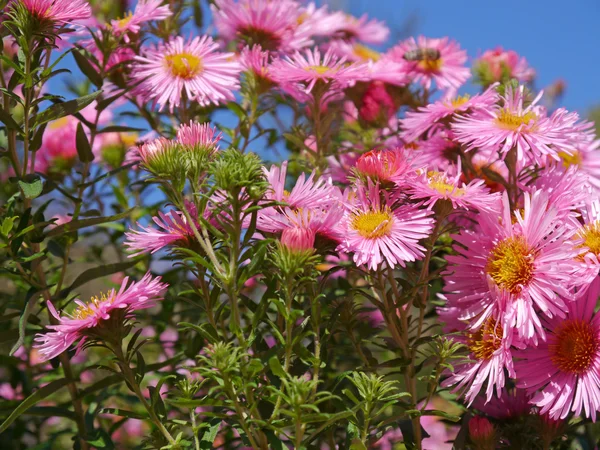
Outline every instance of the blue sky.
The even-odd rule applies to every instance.
[[[500,45],[507,49],[511,49],[526,57],[538,74],[536,87],[543,88],[559,78],[566,80],[567,89],[562,100],[562,106],[585,114],[589,108],[600,103],[600,0],[575,0],[569,1],[547,0],[506,0],[500,1],[476,0],[330,0],[325,2],[335,9],[344,9],[355,15],[366,13],[387,23],[393,31],[388,44],[392,45],[399,39],[405,37],[394,33],[406,29],[410,35],[424,34],[429,37],[449,36],[457,40],[472,58],[486,50]]]

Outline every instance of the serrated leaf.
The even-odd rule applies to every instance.
[[[25,413],[28,409],[32,407],[42,400],[53,394],[69,383],[69,380],[62,378],[64,379],[55,380],[44,386],[34,392],[16,407],[12,413],[8,417],[0,426],[0,434],[4,432],[18,417]]]
[[[221,419],[212,419],[209,423],[209,427],[204,433],[201,439],[200,444],[200,450],[209,450],[213,448],[213,444],[216,437],[220,428],[222,421]]]

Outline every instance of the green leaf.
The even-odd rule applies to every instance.
[[[76,146],[78,155],[81,162],[86,163],[91,163],[94,159],[94,155],[87,137],[82,125],[79,121],[77,125],[76,138]]]
[[[63,234],[72,232],[79,229],[97,225],[99,224],[116,221],[128,216],[134,208],[115,215],[102,217],[89,218],[67,222],[51,229],[46,234],[47,237],[59,236]]]
[[[93,102],[103,91],[97,91],[93,93],[76,99],[65,102],[57,103],[51,106],[37,115],[36,122],[38,126],[63,117],[74,114],[78,112]]]
[[[10,351],[9,355],[11,356],[20,348],[24,341],[25,334],[27,322],[29,317],[33,310],[37,302],[37,297],[36,292],[31,292],[32,295],[29,298],[26,304],[22,315],[19,320],[19,338]],[[36,291],[33,287],[31,290]]]
[[[42,193],[43,187],[43,182],[39,177],[30,182],[26,182],[22,180],[19,180],[18,183],[24,195],[28,199],[33,199],[38,197]]]
[[[127,270],[146,257],[142,257],[129,260],[124,262],[108,264],[86,270],[76,278],[70,286],[62,290],[59,295],[63,298],[74,289],[88,282],[98,278]]]
[[[103,83],[103,80],[99,73],[97,69],[92,66],[87,57],[86,57],[80,52],[75,50],[72,53],[76,63],[79,68],[84,75],[97,87],[101,87]]]
[[[1,122],[9,129],[18,130],[16,131],[21,131],[20,127],[10,114],[7,112],[2,108],[0,108],[0,122]]]
[[[213,444],[216,437],[220,428],[222,422],[221,419],[216,418],[211,420],[209,424],[209,428],[205,431],[201,439],[200,444],[200,450],[209,450],[213,448]]]
[[[42,400],[53,394],[70,382],[65,378],[53,381],[34,392],[26,399],[22,402],[15,409],[4,422],[0,426],[0,434],[4,432],[18,417],[25,413],[28,409],[32,407]]]
[[[14,223],[18,218],[18,216],[15,216],[11,217],[6,217],[3,219],[2,224],[0,227],[0,233],[4,236],[8,236],[13,227]]]
[[[286,379],[287,375],[279,360],[277,357],[278,356],[274,356],[269,359],[268,363],[271,370],[275,375],[282,379]]]
[[[115,125],[111,125],[104,128],[100,130],[97,130],[97,134],[105,133],[124,132],[139,132],[146,131],[142,128],[138,128],[126,126]]]

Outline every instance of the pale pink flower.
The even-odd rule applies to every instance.
[[[124,18],[111,21],[111,30],[117,35],[123,35],[126,43],[130,41],[128,33],[137,34],[140,30],[140,25],[146,22],[157,20],[162,20],[170,17],[172,13],[168,5],[161,6],[164,0],[138,0],[134,11],[126,14]]]
[[[32,15],[38,19],[43,21],[45,20],[63,24],[74,21],[88,19],[91,15],[91,9],[89,3],[84,0],[19,0]],[[17,0],[11,0],[11,4],[16,4]]]
[[[460,312],[460,319],[469,322],[472,329],[478,329],[491,317],[497,317],[506,333],[516,327],[520,339],[536,341],[538,337],[545,338],[539,315],[553,317],[564,317],[568,303],[572,298],[572,287],[579,281],[571,275],[580,268],[574,258],[579,252],[566,241],[571,230],[560,219],[556,209],[548,204],[548,195],[542,191],[537,191],[532,194],[524,193],[524,210],[511,212],[506,194],[504,194],[501,213],[482,210],[477,217],[479,227],[475,230],[463,229],[460,234],[454,236],[456,254],[445,257],[450,263],[444,275],[448,302],[448,306],[457,308]]]
[[[270,54],[268,51],[264,51],[259,45],[254,45],[251,48],[247,46],[240,52],[239,60],[242,70],[254,73],[254,75],[260,79],[270,82],[275,82],[271,77],[269,69],[270,61]]]
[[[233,60],[233,53],[218,53],[218,45],[208,36],[196,37],[191,40],[178,36],[169,40],[147,48],[137,57],[132,69],[132,81],[142,83],[135,88],[135,92],[162,109],[168,104],[171,111],[180,105],[184,95],[187,100],[198,102],[201,106],[216,105],[235,99],[233,92],[239,88],[238,76],[240,71],[239,63]]]
[[[331,30],[332,37],[348,41],[358,41],[371,44],[380,44],[386,41],[390,33],[389,29],[384,22],[375,19],[371,19],[365,14],[358,18],[340,11],[332,13],[335,18],[335,29]]]
[[[400,43],[388,51],[387,56],[393,60],[405,64],[408,72],[414,77],[414,81],[422,84],[426,89],[430,89],[434,81],[438,88],[455,92],[470,76],[469,69],[464,66],[467,59],[466,51],[460,49],[459,45],[448,38],[428,38],[420,35],[416,40],[412,37]],[[415,60],[410,59],[411,53],[416,51],[439,52],[439,58],[426,58]]]
[[[339,225],[338,232],[342,241],[336,250],[354,254],[354,262],[358,265],[365,265],[372,270],[379,268],[384,262],[390,267],[397,265],[404,267],[406,262],[411,262],[423,257],[425,248],[420,245],[419,241],[427,237],[431,231],[434,220],[430,218],[431,212],[427,210],[423,210],[413,205],[406,205],[396,206],[388,193],[380,190],[379,185],[368,181],[368,186],[358,185],[356,193],[356,197],[353,204],[349,206]]]
[[[153,278],[148,272],[143,278],[130,284],[128,278],[124,279],[119,290],[112,290],[99,298],[95,296],[88,304],[76,299],[77,308],[69,315],[59,315],[51,301],[47,302],[48,308],[53,317],[58,321],[58,325],[48,325],[45,333],[35,335],[35,345],[44,361],[51,359],[66,351],[78,340],[77,353],[81,350],[87,341],[96,337],[99,330],[113,317],[125,321],[134,317],[134,311],[150,308],[156,305],[157,301],[162,300],[162,295],[168,286],[160,281],[160,277]]]
[[[208,123],[201,123],[190,121],[189,124],[181,124],[177,132],[176,141],[186,147],[196,147],[204,149],[209,153],[212,154],[218,150],[219,146],[218,144],[222,137],[222,133]]]
[[[559,153],[564,152],[570,155],[576,150],[572,142],[571,135],[576,131],[575,125],[579,117],[576,113],[569,113],[563,109],[556,110],[551,116],[547,116],[544,111],[535,105],[541,97],[542,93],[537,96],[532,103],[525,107],[524,103],[525,99],[524,85],[514,91],[509,85],[500,105],[495,105],[486,109],[479,109],[474,114],[456,117],[452,126],[456,139],[467,146],[466,150],[472,150],[478,148],[498,151],[504,157],[511,149],[516,148],[517,159],[525,164],[531,162],[543,164],[547,157],[560,161]]]

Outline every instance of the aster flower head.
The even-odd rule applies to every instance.
[[[543,165],[547,157],[560,160],[559,155],[560,151],[571,155],[576,149],[571,142],[570,137],[573,132],[578,116],[563,109],[556,110],[551,116],[547,116],[543,110],[535,105],[541,98],[542,92],[526,107],[526,94],[523,85],[516,89],[508,86],[505,95],[501,97],[501,104],[479,110],[473,114],[456,118],[452,126],[457,140],[467,146],[467,151],[476,148],[491,149],[498,152],[504,157],[511,149],[516,148],[517,158],[521,163],[526,164],[532,162]]]
[[[170,177],[179,175],[181,171],[180,156],[180,146],[176,143],[178,142],[162,137],[142,143],[137,148],[137,156],[141,164],[144,169],[158,177]]]
[[[536,345],[515,354],[519,359],[516,364],[517,386],[526,390],[533,395],[531,402],[539,408],[540,414],[548,414],[551,419],[564,419],[572,412],[576,415],[582,414],[596,421],[596,413],[600,408],[600,317],[594,311],[600,290],[600,279],[596,278],[582,296],[568,305],[568,311],[565,318],[549,318],[543,322],[547,332],[547,339]]]
[[[354,63],[348,65],[343,57],[338,59],[330,49],[324,55],[316,48],[312,50],[307,49],[304,53],[297,52],[291,56],[274,61],[271,66],[271,71],[273,79],[278,82],[289,86],[298,85],[301,92],[309,94],[318,82],[326,84],[331,88],[342,89],[354,82],[362,79],[367,75],[366,66]]]
[[[125,233],[126,239],[124,244],[128,249],[133,251],[129,257],[132,258],[145,253],[153,254],[158,251],[166,247],[180,246],[181,247],[189,247],[195,240],[194,231],[183,212],[174,210],[166,213],[160,212],[152,220],[156,226],[143,226],[138,223],[140,230],[131,230]],[[186,209],[193,220],[197,217],[197,211],[194,204],[190,202],[186,202]],[[196,229],[200,228],[200,224],[196,221],[195,223]]]
[[[143,23],[156,20],[163,20],[171,16],[172,13],[168,5],[161,6],[163,0],[139,0],[133,12],[129,12],[122,19],[112,20],[110,27],[112,31],[118,35],[123,35],[126,43],[130,41],[128,34],[138,34]]]
[[[483,93],[471,97],[467,94],[460,96],[449,97],[429,104],[423,107],[419,107],[416,111],[408,111],[404,119],[399,121],[403,130],[401,137],[405,140],[411,142],[416,140],[426,133],[437,124],[448,119],[450,122],[455,115],[470,112],[474,112],[492,107],[499,99],[499,97],[495,90],[496,85],[493,85]]]
[[[541,190],[531,194],[525,193],[523,210],[511,213],[506,194],[504,193],[500,217],[497,212],[482,210],[478,216],[479,229],[475,230],[463,230],[460,235],[453,236],[458,245],[454,247],[457,254],[446,256],[449,263],[445,276],[448,306],[457,308],[461,311],[459,319],[471,322],[471,328],[476,329],[492,316],[497,317],[506,331],[517,328],[519,338],[525,341],[545,338],[540,316],[553,317],[564,317],[567,303],[572,299],[573,285],[580,281],[572,275],[581,268],[574,259],[578,252],[567,240],[571,232],[569,227],[562,221],[555,208],[549,206],[547,194]]]
[[[264,50],[258,45],[254,45],[251,47],[247,46],[243,48],[239,56],[239,60],[242,70],[252,73],[258,79],[269,84],[273,83],[269,70],[270,58],[271,60],[270,52]]]
[[[411,185],[408,191],[413,198],[419,200],[424,200],[427,207],[431,210],[438,201],[447,202],[451,204],[452,209],[477,210],[497,211],[500,204],[500,199],[499,194],[491,194],[489,190],[485,185],[484,180],[473,180],[467,184],[462,181],[462,174],[459,166],[457,175],[451,175],[448,171],[428,170],[421,170],[421,175],[409,184]]]
[[[189,124],[181,124],[177,132],[176,141],[186,148],[188,151],[192,150],[205,152],[212,156],[219,148],[218,144],[222,137],[222,134],[208,123],[200,123],[192,121],[191,120]]]
[[[143,52],[143,56],[136,57],[132,73],[132,80],[141,83],[135,88],[135,92],[162,109],[168,104],[171,112],[180,105],[183,98],[192,101],[197,101],[201,106],[216,105],[234,99],[233,91],[239,88],[238,74],[240,70],[239,63],[233,60],[233,53],[218,53],[218,45],[208,35],[186,40],[178,35],[169,40],[147,48]]]
[[[466,51],[460,49],[459,45],[448,38],[427,38],[420,35],[416,40],[411,37],[389,50],[387,56],[393,60],[405,64],[408,72],[413,76],[414,80],[427,89],[431,88],[433,81],[439,89],[456,91],[470,77],[470,72],[464,65],[467,59]]]
[[[379,183],[383,186],[387,183],[391,183],[398,186],[404,185],[408,180],[409,176],[415,171],[412,167],[406,150],[399,147],[398,148],[379,150],[372,150],[363,154],[356,160],[354,168],[354,173],[357,178],[361,180],[371,179],[374,183]]]
[[[123,338],[123,333],[128,331],[127,321],[134,318],[134,311],[150,308],[156,305],[157,301],[162,300],[162,296],[167,287],[165,283],[160,283],[160,277],[153,278],[148,272],[144,277],[137,282],[129,283],[128,276],[123,280],[119,290],[112,290],[98,297],[93,297],[88,304],[76,299],[77,308],[70,314],[59,315],[53,304],[48,300],[48,308],[53,317],[59,322],[55,325],[47,325],[47,332],[35,336],[34,345],[43,361],[49,360],[59,355],[70,348],[75,342],[79,341],[77,348],[78,353],[88,343],[99,339],[104,340],[119,340]]]
[[[285,228],[282,232],[280,240],[282,246],[293,252],[299,252],[312,251],[314,247],[315,237],[314,231],[309,228],[292,227],[288,228]]]
[[[49,22],[55,24],[63,25],[71,22],[88,19],[91,15],[91,8],[89,4],[86,0],[11,0],[10,4],[14,7],[19,4],[23,5],[33,17],[42,22]]]
[[[299,26],[302,22],[302,17],[299,12],[300,6],[297,2],[290,0],[271,1],[267,0],[216,0],[211,7],[214,19],[214,23],[220,38],[229,41],[236,41],[251,46],[256,44],[269,51],[292,51],[300,49],[312,44],[309,31],[306,27]]]
[[[499,396],[494,396],[488,401],[480,396],[474,400],[473,407],[490,417],[500,420],[515,419],[530,414],[532,410],[532,406],[530,403],[531,396],[523,389],[511,388],[513,389],[503,389]]]
[[[300,175],[291,191],[285,190],[288,162],[284,161],[280,167],[274,165],[268,170],[263,167],[263,171],[267,180],[270,185],[270,189],[265,197],[269,200],[286,203],[292,208],[315,208],[323,204],[329,203],[334,196],[337,190],[330,180],[323,178],[315,179],[316,175],[314,171],[307,179],[304,173]]]
[[[386,41],[390,33],[389,29],[384,22],[369,18],[366,14],[358,18],[342,12],[333,12],[335,27],[331,32],[332,37],[351,42],[357,41],[370,44],[380,44]]]
[[[412,205],[395,206],[389,193],[381,190],[379,184],[375,184],[369,181],[367,185],[358,185],[356,192],[356,197],[354,203],[348,206],[347,210],[338,227],[339,235],[343,238],[337,250],[353,254],[354,262],[358,265],[366,265],[370,270],[375,270],[385,262],[391,269],[397,265],[404,267],[406,262],[411,262],[423,257],[425,249],[418,242],[428,236],[433,226],[433,219],[429,217],[432,213]]]
[[[527,61],[524,57],[520,57],[515,51],[509,50],[505,50],[500,46],[494,49],[485,51],[474,63],[473,69],[479,80],[486,86],[495,82],[507,82],[511,79],[516,79],[520,82],[525,83],[532,81],[535,76],[535,70],[528,65]]]

